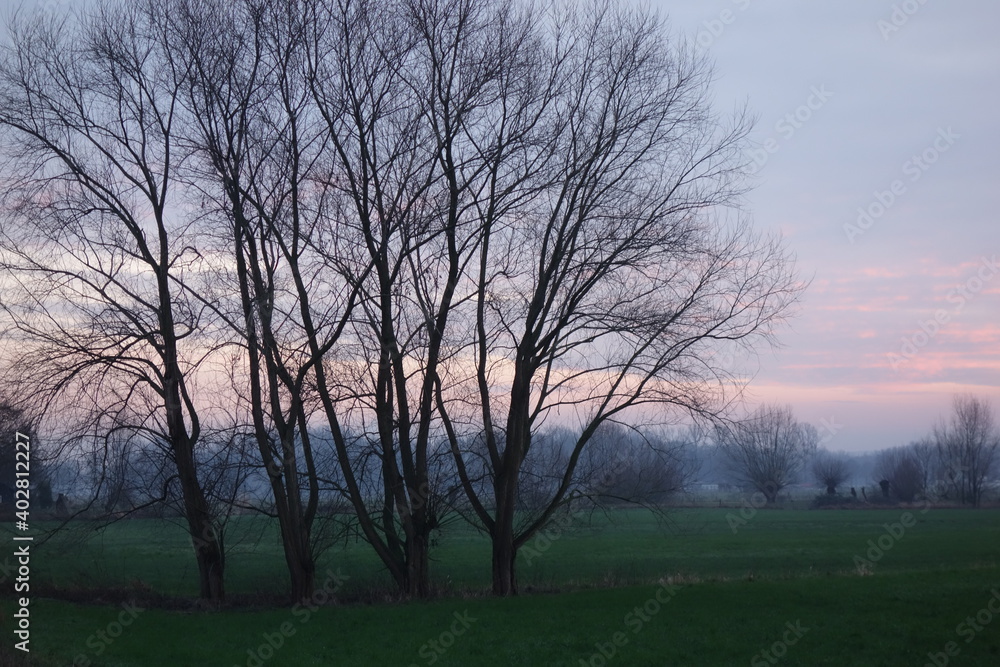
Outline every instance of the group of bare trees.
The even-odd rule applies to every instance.
[[[837,494],[836,488],[852,479],[874,490],[870,500],[911,502],[932,499],[978,507],[997,480],[996,476],[1000,469],[1000,432],[992,406],[986,398],[966,394],[954,396],[950,417],[939,423],[928,437],[904,446],[891,447],[874,453],[872,461],[864,465],[851,459],[848,455],[821,451],[814,460],[811,469],[813,478],[827,489],[829,495]]]
[[[908,446],[895,447],[883,450],[876,457],[872,478],[874,484],[881,485],[881,495],[887,498],[891,494],[895,499],[905,502],[911,502],[929,491],[930,462],[918,457],[920,444],[915,443]]]
[[[357,526],[405,595],[428,594],[430,537],[447,505],[491,536],[494,593],[516,593],[516,551],[594,475],[587,458],[615,424],[658,423],[670,409],[706,417],[722,407],[731,378],[716,361],[721,347],[765,341],[799,290],[781,244],[756,234],[739,215],[746,118],[720,118],[710,109],[710,68],[691,45],[669,36],[656,16],[606,0],[566,4],[509,0],[136,0],[97,4],[70,17],[16,16],[0,61],[0,153],[3,157],[0,238],[5,379],[50,429],[94,455],[108,483],[140,454],[152,489],[145,501],[177,497],[195,548],[203,598],[223,598],[225,551],[217,498],[234,496],[240,472],[209,478],[249,452],[266,482],[281,532],[294,600],[312,593],[322,500],[332,495],[347,503]],[[535,445],[546,425],[561,424],[572,437],[549,455],[547,480],[529,504],[521,502],[526,477],[538,471]],[[650,465],[673,451],[645,439]],[[782,422],[781,442],[810,436]],[[642,493],[673,486],[668,479],[643,484]]]
[[[984,399],[969,395],[961,395],[955,397],[951,416],[934,429],[932,440],[937,456],[940,473],[941,494],[961,503],[977,506],[981,503],[988,483],[1000,467],[1000,425],[990,404]]]
[[[716,429],[715,443],[728,461],[734,477],[764,495],[769,503],[775,502],[778,493],[805,472],[824,488],[827,496],[836,497],[847,482],[861,481],[862,500],[911,502],[931,498],[979,507],[1000,471],[1000,431],[993,408],[986,399],[971,395],[959,395],[954,398],[950,417],[935,427],[929,437],[905,446],[888,448],[875,453],[872,464],[863,465],[844,453],[835,453],[820,448],[815,428],[796,420],[790,408],[764,405],[744,419],[724,422]],[[871,487],[873,494],[869,499],[865,487]]]
[[[979,507],[1000,469],[1000,432],[992,406],[986,399],[966,394],[954,397],[950,416],[938,424],[927,438],[906,446],[890,448],[878,453],[872,473],[874,482],[882,484],[886,495],[907,503],[922,498],[933,498]]]

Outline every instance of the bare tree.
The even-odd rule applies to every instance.
[[[970,395],[959,395],[954,398],[952,418],[934,429],[934,438],[939,458],[944,469],[945,479],[960,502],[979,507],[986,489],[986,484],[997,463],[1000,446],[1000,431],[992,407],[985,399]]]
[[[709,412],[710,386],[725,372],[705,361],[718,343],[764,337],[796,293],[781,246],[755,236],[746,225],[712,218],[739,195],[740,147],[748,126],[740,117],[730,126],[716,120],[708,107],[706,64],[686,48],[669,49],[659,25],[649,15],[598,3],[538,11],[529,4],[496,0],[416,0],[398,3],[358,2],[321,11],[310,53],[310,82],[317,107],[329,129],[331,202],[339,202],[337,238],[357,240],[332,262],[358,293],[351,334],[358,357],[339,365],[340,385],[333,384],[323,341],[310,336],[317,387],[362,529],[400,585],[415,595],[426,591],[428,534],[436,525],[427,508],[436,494],[427,471],[436,431],[446,433],[472,516],[494,541],[494,591],[513,593],[515,552],[569,495],[581,453],[601,424],[652,403]],[[557,410],[574,410],[583,420],[547,502],[514,528],[519,489],[533,433]],[[380,455],[382,507],[368,507],[340,422],[346,413]],[[478,481],[492,480],[485,494]]]
[[[248,399],[263,459],[267,464],[296,597],[308,597],[312,581],[311,527],[318,507],[318,477],[308,429],[309,413],[326,420],[338,461],[338,486],[352,504],[361,530],[404,593],[420,596],[429,593],[429,535],[437,526],[432,474],[433,378],[442,347],[443,319],[434,327],[416,311],[410,282],[430,268],[414,253],[441,233],[429,223],[443,212],[429,186],[441,177],[434,172],[435,154],[425,118],[428,88],[417,81],[424,73],[411,55],[417,39],[408,3],[356,3],[249,1],[237,3],[179,2],[176,9],[191,18],[179,31],[194,71],[189,100],[195,133],[191,136],[210,208],[223,214],[237,269],[226,283],[240,295],[239,316],[224,316],[247,345]],[[448,313],[451,298],[444,296],[439,310]]]
[[[177,201],[173,176],[178,158],[174,134],[180,77],[164,54],[163,39],[136,4],[105,5],[82,14],[77,21],[13,21],[11,42],[0,57],[0,126],[6,158],[6,211],[0,226],[5,289],[4,309],[22,346],[12,366],[22,365],[38,373],[22,379],[36,391],[40,406],[83,390],[99,403],[107,397],[130,405],[139,400],[156,407],[137,428],[160,430],[176,468],[199,568],[201,597],[216,600],[224,598],[224,558],[212,510],[199,481],[196,452],[202,429],[191,380],[198,359],[197,338],[202,312],[176,284],[194,261],[185,226],[171,207]]]
[[[691,443],[663,430],[642,430],[606,421],[598,430],[576,464],[572,496],[576,498],[586,498],[595,506],[609,506],[633,504],[656,509],[690,484],[697,470]],[[519,512],[529,514],[544,509],[558,489],[580,434],[565,428],[550,428],[536,433],[529,453],[522,465],[521,484],[518,493]]]
[[[762,406],[751,416],[730,426],[723,426],[718,429],[717,439],[719,444],[729,457],[738,475],[764,495],[768,503],[774,503],[780,491],[789,484],[805,462],[816,451],[818,444],[818,435],[814,427],[797,421],[790,407]]]
[[[933,489],[934,483],[936,480],[935,475],[938,468],[938,460],[937,449],[932,438],[926,437],[918,441],[913,442],[908,446],[913,457],[921,472],[920,488],[923,493],[930,493]]]
[[[877,482],[888,481],[890,493],[903,502],[911,502],[925,491],[925,471],[911,446],[886,449],[880,452],[875,462],[874,477]]]
[[[835,495],[838,487],[847,481],[851,475],[851,463],[844,455],[835,455],[824,450],[813,460],[811,471],[815,480],[825,487],[827,495]]]
[[[458,104],[470,84],[463,66],[449,65],[442,74],[462,72],[461,80],[442,75],[431,80],[451,83],[437,97],[456,102],[453,109],[477,111],[448,119],[446,104],[434,109],[442,116],[434,125],[451,200],[476,221],[472,237],[458,236],[447,245],[448,267],[470,266],[458,288],[467,294],[452,317],[453,341],[467,340],[476,365],[472,379],[453,366],[439,381],[438,406],[463,478],[467,467],[459,435],[464,429],[483,434],[492,489],[482,498],[469,480],[462,480],[478,525],[492,536],[494,593],[503,595],[516,593],[516,551],[546,522],[574,490],[580,457],[603,424],[673,408],[704,414],[718,408],[714,391],[725,372],[710,362],[716,344],[766,337],[796,291],[780,246],[760,239],[739,222],[728,227],[716,217],[740,193],[740,145],[748,128],[742,117],[727,125],[712,115],[708,104],[709,67],[687,45],[671,43],[653,15],[607,2],[566,4],[548,15],[514,14],[498,34],[510,38],[508,50],[484,61],[481,46],[469,49],[474,64],[505,63],[490,71],[480,105]],[[518,513],[518,488],[539,427],[557,413],[574,415],[577,435],[549,500],[532,513]]]
[[[318,3],[296,5],[266,0],[228,3],[209,0],[177,0],[152,10],[173,39],[174,51],[186,74],[179,103],[187,112],[184,134],[191,157],[183,173],[200,198],[199,226],[212,231],[206,249],[232,262],[221,262],[212,275],[214,285],[200,288],[195,296],[224,322],[246,352],[232,375],[235,389],[246,406],[274,503],[295,602],[310,598],[313,592],[317,543],[313,531],[321,492],[309,424],[308,389],[313,367],[332,346],[350,312],[350,290],[317,250],[317,244],[334,233],[323,207],[316,204],[325,196],[314,165],[326,144],[323,125],[312,105],[305,69],[305,27]],[[327,328],[318,344],[322,353],[313,357],[308,342],[310,329]]]
[[[307,50],[308,81],[315,106],[325,126],[330,147],[323,183],[331,188],[330,211],[338,226],[333,238],[342,240],[326,254],[331,267],[342,277],[357,305],[349,329],[351,357],[335,364],[326,359],[335,345],[329,334],[342,329],[318,326],[304,319],[314,370],[316,392],[333,439],[347,495],[354,508],[362,531],[402,591],[419,597],[429,594],[430,534],[437,527],[431,471],[433,430],[433,382],[442,353],[442,343],[454,290],[447,286],[421,306],[416,303],[414,282],[422,276],[444,279],[430,249],[441,236],[439,219],[447,215],[434,166],[438,145],[430,133],[427,109],[434,103],[432,77],[416,54],[417,34],[423,27],[420,2],[319,3]],[[366,475],[363,461],[377,460],[377,476]]]
[[[591,480],[577,484],[578,494],[599,502],[637,504],[656,509],[690,484],[697,472],[691,443],[661,431],[634,429],[606,421],[596,433],[586,451],[586,465],[579,465],[579,470],[585,476],[589,468]],[[575,436],[570,444],[577,444]],[[566,468],[564,462],[560,472]]]

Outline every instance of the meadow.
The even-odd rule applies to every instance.
[[[520,596],[502,600],[488,598],[489,544],[482,535],[456,524],[441,534],[434,553],[435,600],[399,603],[366,545],[354,543],[332,547],[320,560],[316,603],[291,608],[279,602],[285,585],[280,546],[272,524],[242,517],[230,528],[227,584],[231,605],[220,610],[201,610],[190,602],[196,590],[196,574],[183,530],[174,523],[151,519],[126,521],[38,549],[32,563],[32,659],[38,665],[247,665],[688,665],[1000,665],[1000,593],[1000,510],[895,508],[875,510],[745,510],[720,508],[675,510],[662,517],[639,509],[573,516],[522,550],[519,566]],[[4,598],[3,645],[10,654],[13,601]]]

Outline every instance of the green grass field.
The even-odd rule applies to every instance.
[[[241,606],[220,611],[136,609],[127,605],[130,589],[141,601],[154,593],[190,598],[195,592],[194,565],[182,529],[159,520],[125,521],[62,551],[48,544],[32,560],[32,586],[42,591],[61,588],[77,601],[103,597],[104,603],[79,604],[32,593],[32,654],[38,664],[157,665],[601,665],[1000,665],[1000,574],[1000,510],[760,511],[732,531],[734,509],[673,511],[665,522],[642,510],[577,518],[550,542],[543,539],[523,551],[519,568],[522,596],[505,600],[488,599],[488,542],[473,531],[456,527],[442,535],[434,553],[434,581],[441,594],[435,601],[398,604],[343,602],[384,598],[390,587],[365,545],[337,546],[320,561],[321,582],[335,574],[338,604],[312,608],[260,608],[269,596],[281,595],[285,583],[279,546],[272,527],[248,520],[233,527],[226,585]],[[4,598],[3,645],[12,645],[13,600]],[[262,535],[258,545],[240,539],[240,535]]]

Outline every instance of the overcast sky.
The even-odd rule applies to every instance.
[[[903,444],[923,436],[948,413],[953,394],[967,391],[989,398],[1000,412],[1000,171],[998,165],[1000,101],[1000,4],[994,0],[848,0],[822,3],[785,0],[649,1],[668,17],[674,31],[696,40],[716,62],[716,102],[723,111],[747,102],[759,120],[755,134],[758,187],[747,197],[746,208],[761,228],[781,231],[798,259],[799,272],[812,283],[781,339],[782,349],[762,353],[750,399],[791,404],[799,417],[819,426],[830,449],[863,450]],[[59,12],[70,6],[69,0],[25,2]],[[0,9],[16,5],[9,0],[0,0]]]
[[[722,110],[746,101],[759,119],[755,135],[758,185],[746,205],[759,227],[780,230],[798,259],[800,273],[813,281],[782,337],[783,349],[763,353],[752,389],[752,399],[792,404],[799,416],[834,434],[825,445],[833,449],[858,450],[900,445],[925,435],[949,410],[953,394],[967,391],[989,398],[1000,412],[1000,162],[1000,37],[1000,4],[992,0],[854,0],[821,3],[786,0],[719,0],[692,2],[653,0],[650,5],[667,14],[674,31],[696,39],[716,62],[718,103]]]

